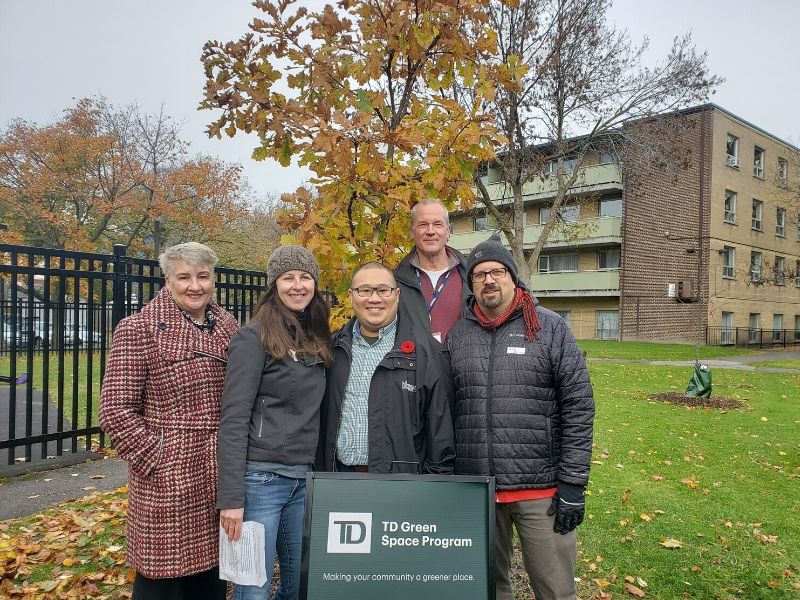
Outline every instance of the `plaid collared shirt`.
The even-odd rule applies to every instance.
[[[368,465],[368,402],[371,379],[378,365],[384,357],[394,346],[396,334],[397,317],[390,324],[379,330],[378,340],[374,344],[370,344],[363,338],[358,321],[354,323],[350,373],[343,398],[341,419],[337,439],[337,459],[347,465]]]

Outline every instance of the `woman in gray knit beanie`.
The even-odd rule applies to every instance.
[[[320,266],[311,252],[298,245],[286,245],[275,250],[268,260],[266,291],[258,303],[251,321],[234,336],[230,343],[222,405],[218,447],[218,506],[221,526],[231,540],[240,539],[243,521],[256,521],[264,525],[267,580],[263,586],[237,585],[234,597],[238,600],[264,599],[269,597],[273,564],[276,553],[280,564],[280,584],[276,597],[297,600],[299,591],[306,476],[315,458],[320,426],[320,408],[325,388],[325,368],[332,363],[328,305],[318,292]]]

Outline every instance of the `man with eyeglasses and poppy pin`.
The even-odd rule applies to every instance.
[[[355,316],[333,336],[334,364],[328,369],[325,395],[321,411],[321,433],[316,465],[327,471],[353,471],[377,473],[411,473],[452,474],[455,457],[452,413],[453,387],[448,360],[443,347],[423,328],[409,319],[398,315],[400,292],[392,271],[379,263],[371,262],[356,268],[348,294]]]
[[[451,232],[448,211],[439,200],[429,198],[418,203],[411,209],[411,235],[415,246],[395,269],[395,275],[402,294],[400,300],[400,314],[427,329],[436,340],[443,343],[451,327],[463,316],[470,290],[466,282],[466,261],[462,254],[446,244]]]
[[[574,570],[577,556],[576,528],[584,518],[584,497],[590,469],[594,412],[593,392],[584,358],[564,320],[554,312],[540,307],[519,277],[514,259],[497,234],[475,247],[468,259],[467,272],[474,295],[468,314],[452,328],[446,340],[456,391],[455,406],[456,474],[494,476],[496,484],[495,525],[495,583],[497,600],[514,600],[510,578],[513,526],[519,534],[525,568],[537,600],[575,600]]]

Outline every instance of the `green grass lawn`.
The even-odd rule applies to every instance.
[[[92,424],[97,425],[101,381],[99,353],[92,356],[91,378],[88,377],[89,369],[87,352],[66,352],[63,357],[63,371],[60,366],[58,356],[55,352],[46,357],[41,353],[34,354],[32,362],[28,363],[27,354],[17,355],[16,366],[16,375],[27,372],[32,380],[34,389],[42,391],[46,389],[51,402],[56,406],[59,398],[62,397],[65,419],[70,422],[74,402],[77,406],[78,424],[82,428],[86,423],[86,407],[90,399],[92,407]],[[0,357],[0,374],[6,375],[10,374],[10,358],[7,354]],[[24,386],[18,386],[18,402],[20,402],[19,393],[24,393]],[[63,372],[63,381],[59,381],[59,371]]]
[[[617,597],[627,597],[625,577],[645,580],[647,598],[670,600],[677,598],[729,599],[800,598],[800,503],[797,499],[800,488],[800,376],[716,369],[714,373],[714,393],[746,401],[744,410],[728,411],[679,407],[648,400],[648,393],[684,390],[691,372],[686,368],[592,363],[591,371],[596,397],[595,445],[586,520],[579,530],[580,548],[579,573],[581,598],[600,597],[600,589]],[[669,540],[678,540],[680,547],[668,548]]]
[[[578,344],[581,349],[586,352],[588,358],[616,358],[634,360],[695,360],[695,345],[683,344],[662,344],[658,343],[603,340],[579,340]],[[758,354],[760,350],[744,349],[727,346],[700,346],[700,359],[709,359],[746,354]]]

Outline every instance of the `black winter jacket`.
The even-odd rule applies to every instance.
[[[387,353],[376,369],[371,379],[368,402],[368,471],[375,473],[417,473],[452,474],[455,454],[452,413],[453,386],[445,350],[428,332],[400,317],[398,321],[394,348]],[[353,318],[333,336],[334,365],[328,370],[326,393],[322,409],[322,431],[317,465],[328,471],[335,471],[336,446],[344,394],[350,372],[352,353]],[[410,353],[403,352],[400,345],[410,340],[416,348]]]
[[[536,311],[542,327],[533,341],[525,340],[522,312],[518,311],[495,331],[488,331],[479,324],[472,310],[451,329],[446,341],[449,352],[456,391],[455,422],[457,474],[495,475],[497,489],[506,490],[553,487],[560,481],[585,486],[588,482],[591,454],[594,411],[593,393],[584,358],[564,320],[550,310],[537,307]]]
[[[395,278],[398,286],[401,290],[400,297],[399,313],[401,317],[412,322],[418,326],[427,329],[430,335],[430,319],[425,300],[418,279],[416,269],[411,263],[411,258],[417,253],[415,249],[404,257],[394,271]],[[466,260],[462,254],[453,248],[447,247],[448,251],[458,258],[460,262],[457,269],[462,281],[462,317],[466,314],[467,301],[471,296],[471,292],[467,282]]]
[[[240,329],[231,339],[223,394],[218,445],[218,459],[219,471],[217,508],[243,508],[245,496],[245,464],[247,460],[278,463],[288,465],[310,465],[314,462],[319,434],[319,411],[324,393],[326,373],[322,360],[315,356],[298,355],[295,361],[290,355],[278,360],[267,354],[260,338],[259,325],[249,324]]]

